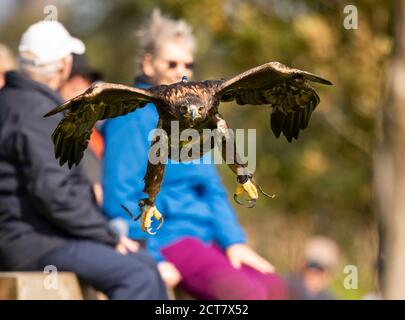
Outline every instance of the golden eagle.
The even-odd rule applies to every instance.
[[[79,163],[88,144],[92,130],[97,121],[124,115],[144,106],[148,103],[154,103],[159,114],[158,128],[166,130],[170,139],[171,121],[178,121],[180,130],[192,128],[202,131],[202,129],[217,129],[222,132],[229,127],[218,112],[219,102],[227,102],[235,100],[237,104],[266,105],[272,108],[270,124],[273,132],[277,138],[282,133],[289,142],[298,138],[299,132],[307,127],[312,113],[320,101],[319,97],[309,83],[316,82],[331,86],[331,82],[306,71],[290,68],[278,62],[269,62],[242,73],[228,80],[210,80],[198,82],[183,80],[174,84],[153,86],[147,89],[134,88],[118,84],[98,83],[91,86],[82,94],[68,101],[46,114],[45,117],[64,111],[64,116],[51,136],[55,146],[55,156],[60,159],[61,166],[67,161],[69,168]],[[141,217],[141,225],[144,231],[153,234],[151,226],[153,218],[160,221],[160,227],[163,222],[163,217],[154,204],[162,182],[165,168],[165,163],[152,164],[149,160],[146,174],[144,191],[149,198],[140,200],[140,214],[135,220]],[[242,191],[247,193],[252,207],[258,197],[257,189],[251,174],[246,171],[247,164],[241,161],[235,146],[234,151],[234,162],[228,165],[237,176],[238,186],[234,197],[237,202]],[[227,138],[221,140],[223,158]],[[159,141],[153,140],[151,146]],[[133,218],[132,214],[123,206]],[[169,151],[168,158],[172,157]]]

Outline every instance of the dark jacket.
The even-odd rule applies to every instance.
[[[115,245],[119,239],[108,228],[106,222],[96,204],[89,182],[79,166],[69,170],[66,166],[61,167],[55,158],[51,134],[63,115],[43,118],[43,115],[62,102],[58,94],[46,86],[31,80],[17,72],[7,72],[5,86],[0,92],[0,270],[26,270],[35,269],[40,258],[62,244],[68,239],[91,239],[111,245]]]

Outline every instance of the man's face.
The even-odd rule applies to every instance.
[[[151,80],[155,85],[162,84],[169,84],[177,82],[181,80],[183,76],[191,78],[193,74],[193,68],[194,62],[192,49],[180,42],[173,41],[167,43],[160,48],[155,56],[144,57],[143,71]]]
[[[5,82],[5,73],[1,71],[0,72],[0,89],[4,86]]]
[[[76,75],[66,81],[62,86],[59,91],[61,95],[65,100],[69,100],[84,92],[91,84],[89,80],[84,77],[80,75]]]
[[[310,269],[306,269],[304,275],[304,280],[307,287],[313,294],[317,294],[323,290],[327,289],[330,284],[331,280],[331,274],[326,270],[320,271],[322,270]]]

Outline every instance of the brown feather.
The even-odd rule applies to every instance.
[[[310,81],[330,85],[331,82],[311,73],[297,69],[290,68],[278,62],[270,62],[247,71],[228,80],[223,82],[217,89],[216,96],[224,102],[235,100],[237,104],[268,105],[276,111],[271,117],[271,126],[276,137],[278,137],[282,131],[289,142],[294,138],[297,139],[299,135],[299,131],[307,127],[311,114],[319,103],[319,98],[315,91],[309,84]]]

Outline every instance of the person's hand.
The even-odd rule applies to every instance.
[[[103,202],[103,191],[102,187],[100,183],[95,183],[93,186],[93,190],[96,200],[96,201],[99,206],[102,206]]]
[[[273,265],[253,251],[251,248],[244,244],[233,244],[226,249],[226,254],[232,266],[238,269],[243,265],[249,266],[263,273],[271,273],[275,271],[275,269]]]
[[[169,262],[165,261],[158,263],[158,268],[161,276],[167,287],[172,288],[176,286],[182,279],[181,275],[177,268],[176,269],[175,265]]]
[[[130,252],[137,252],[140,246],[141,245],[137,242],[125,236],[120,236],[120,240],[118,244],[116,245],[115,250],[119,252],[119,253],[123,255],[127,255]]]

